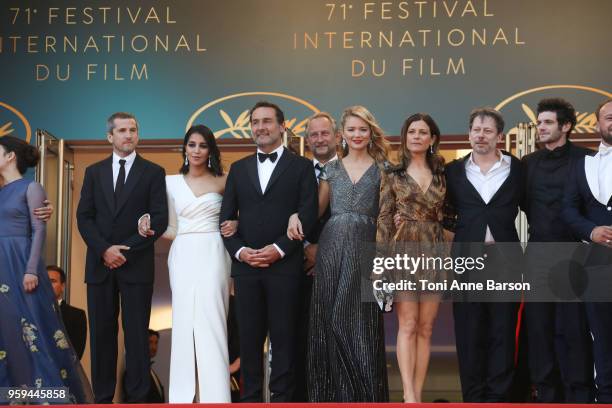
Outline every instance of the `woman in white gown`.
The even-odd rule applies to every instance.
[[[231,261],[224,247],[219,228],[219,214],[226,178],[221,165],[220,154],[212,131],[202,124],[191,127],[186,133],[183,144],[184,163],[179,174],[166,176],[169,214],[169,226],[163,237],[173,240],[168,259],[170,282],[172,293],[172,333],[169,396],[169,403],[193,403],[195,395],[199,395],[199,402],[212,403],[231,403],[227,331],[227,320],[230,270]],[[140,235],[150,235],[150,220],[146,217],[139,223]],[[223,223],[222,232],[230,236],[235,230],[235,222]],[[196,385],[196,366],[197,370],[197,390]]]

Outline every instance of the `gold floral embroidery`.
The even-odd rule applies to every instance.
[[[6,351],[2,350],[0,350],[0,360],[4,360],[6,357]]]
[[[62,379],[67,379],[68,375],[67,376],[67,371],[66,369],[62,369],[61,368],[60,373]]]
[[[69,345],[64,333],[60,330],[57,330],[54,335],[54,338],[56,342],[57,347],[61,349],[68,349]]]
[[[38,329],[34,324],[28,323],[26,319],[22,317],[21,321],[22,327],[22,337],[24,341],[27,345],[31,352],[37,352],[39,351],[35,343],[37,337],[36,333]]]
[[[3,285],[0,285],[0,293],[7,293],[10,289],[11,288],[7,285],[5,284],[1,284]]]

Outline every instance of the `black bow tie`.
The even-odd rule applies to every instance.
[[[268,154],[262,153],[257,153],[258,157],[260,163],[262,163],[267,159],[268,159],[273,163],[275,162],[278,156],[278,154],[277,152],[273,152]]]
[[[321,171],[323,167],[323,166],[320,165],[320,163],[316,163],[314,167],[316,170]]]

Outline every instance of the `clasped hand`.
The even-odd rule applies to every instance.
[[[280,259],[281,255],[275,246],[271,244],[264,247],[260,249],[254,249],[247,247],[243,248],[240,253],[239,257],[241,261],[246,263],[253,267],[263,268],[268,267]]]
[[[130,250],[130,247],[123,245],[113,245],[104,252],[103,257],[104,263],[108,268],[112,269],[116,269],[125,264],[126,260],[125,256],[123,255],[121,251],[125,251]]]
[[[593,242],[612,248],[612,226],[599,226],[593,229],[591,237]]]

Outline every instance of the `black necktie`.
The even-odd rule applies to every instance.
[[[260,162],[261,163],[262,163],[267,159],[268,159],[273,163],[276,161],[278,154],[277,152],[273,152],[268,154],[262,153],[258,153],[258,158]]]
[[[126,160],[122,159],[119,160],[120,167],[117,180],[116,183],[114,195],[116,200],[118,199],[124,186],[125,182],[126,175],[125,170],[125,166]]]

